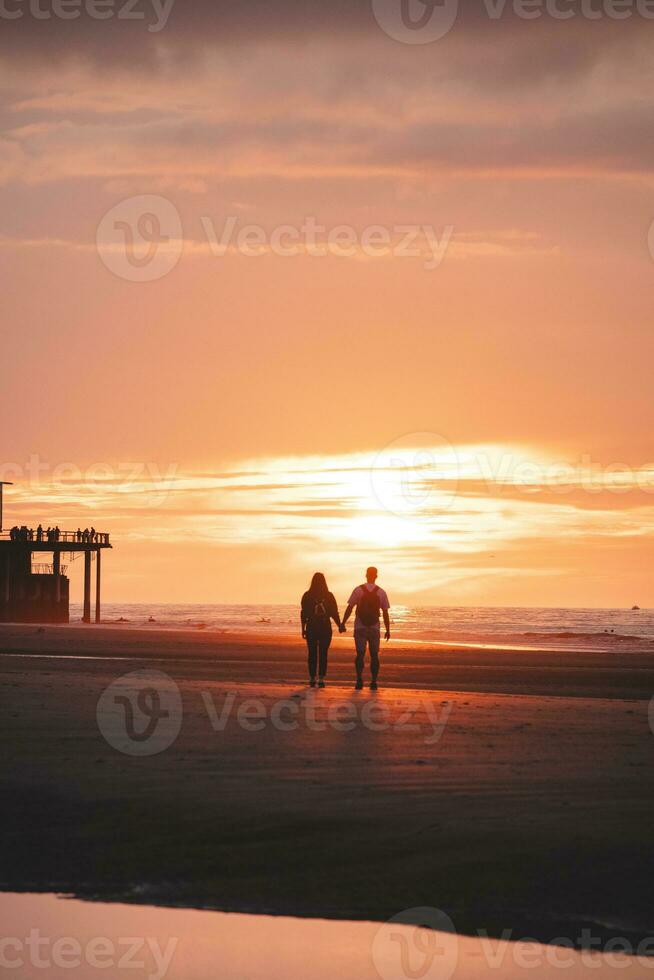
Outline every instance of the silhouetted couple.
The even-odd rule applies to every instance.
[[[342,634],[346,631],[346,624],[356,606],[354,634],[356,653],[355,665],[356,673],[355,689],[363,689],[363,673],[367,647],[370,655],[371,680],[370,689],[377,690],[377,680],[379,672],[380,626],[380,612],[384,619],[386,641],[390,639],[389,601],[386,592],[376,584],[377,568],[369,567],[366,573],[366,582],[353,590],[341,622],[336,600],[328,588],[324,574],[318,572],[314,574],[308,591],[304,593],[301,603],[301,615],[302,635],[307,641],[310,685],[324,687],[327,670],[328,653],[332,638],[332,619]]]

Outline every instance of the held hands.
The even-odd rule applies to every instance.
[[[339,626],[339,633],[342,634],[346,632],[346,628],[345,624],[341,623]]]
[[[388,641],[389,641],[391,636],[390,632],[390,628],[385,631],[385,640]]]

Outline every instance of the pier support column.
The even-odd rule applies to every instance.
[[[96,552],[96,591],[95,614],[95,622],[100,624],[101,618],[101,552],[99,548]]]
[[[91,623],[91,551],[84,551],[84,589],[83,612],[83,622],[87,623]]]
[[[53,572],[55,579],[55,599],[57,604],[59,604],[61,600],[61,552],[57,551],[53,553]]]

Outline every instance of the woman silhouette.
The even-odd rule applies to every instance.
[[[324,574],[318,572],[313,575],[309,589],[301,598],[301,616],[302,636],[306,639],[308,650],[308,665],[311,687],[316,687],[316,674],[318,674],[318,686],[324,688],[327,669],[327,658],[332,636],[331,619],[337,624],[340,633],[343,629],[335,598],[328,588]]]

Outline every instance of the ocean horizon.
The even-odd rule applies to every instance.
[[[391,611],[392,634],[395,638],[423,643],[475,643],[492,646],[504,644],[526,649],[549,647],[577,649],[642,649],[654,644],[654,609],[523,607],[443,606],[421,606],[395,605]],[[142,629],[201,630],[209,632],[240,632],[267,635],[291,635],[299,633],[299,606],[294,604],[104,603],[101,622]],[[82,620],[82,605],[71,602],[70,623]]]

